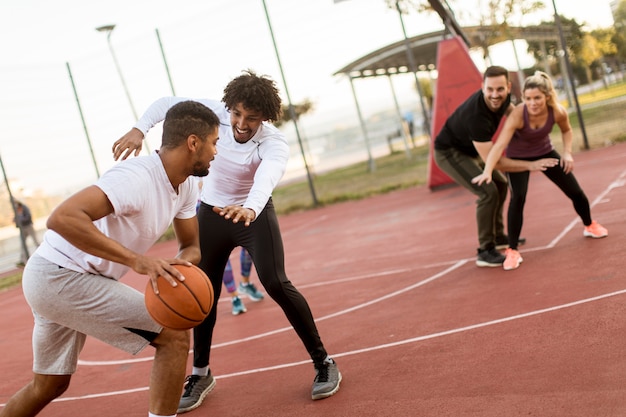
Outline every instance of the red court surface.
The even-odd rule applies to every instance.
[[[218,384],[201,407],[185,415],[193,416],[568,416],[626,416],[626,191],[626,144],[576,154],[575,174],[590,199],[593,217],[609,229],[609,237],[597,240],[582,237],[582,225],[566,197],[540,173],[532,173],[523,233],[528,241],[521,251],[525,262],[515,271],[475,267],[476,233],[473,196],[459,186],[433,192],[424,186],[281,217],[288,275],[309,301],[325,345],[338,363],[344,379],[337,395],[314,403],[309,396],[314,373],[308,355],[277,305],[269,298],[257,303],[246,300],[247,314],[232,317],[228,299],[220,300],[211,367]],[[135,358],[90,338],[68,392],[42,412],[41,416],[146,416],[148,379],[153,351],[150,347]],[[0,370],[0,405],[31,378],[31,316],[19,287],[0,294]],[[130,273],[122,281],[141,289],[145,284],[145,278]],[[172,243],[155,246],[153,253],[169,256],[176,254]],[[239,270],[236,250],[233,256],[235,274]]]

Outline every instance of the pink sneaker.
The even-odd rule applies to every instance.
[[[595,221],[591,221],[593,222],[588,226],[585,226],[583,234],[586,237],[598,238],[602,238],[608,236],[608,230]]]
[[[518,251],[514,249],[507,248],[505,252],[506,258],[503,264],[503,270],[510,270],[517,269],[520,265],[522,263],[523,259]]]

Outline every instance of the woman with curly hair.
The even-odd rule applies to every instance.
[[[213,110],[220,119],[218,151],[209,173],[204,179],[198,216],[200,232],[201,261],[199,265],[211,279],[215,293],[213,308],[204,322],[194,329],[194,358],[192,375],[188,376],[178,413],[183,413],[197,408],[216,384],[209,368],[210,349],[216,318],[216,309],[222,286],[222,276],[230,254],[235,247],[240,246],[248,251],[255,265],[259,279],[267,292],[281,307],[311,356],[316,372],[312,390],[312,400],[329,397],[338,391],[341,377],[336,365],[324,348],[307,301],[288,279],[284,266],[284,252],[280,230],[271,195],[285,171],[290,152],[287,140],[279,130],[268,122],[278,120],[281,114],[281,99],[274,81],[249,70],[234,79],[225,87],[222,102],[204,99],[196,100]],[[140,152],[145,133],[163,118],[168,108],[186,98],[167,97],[155,101],[131,130],[113,145],[114,158],[126,159],[134,150],[135,156]]]
[[[544,158],[555,158],[560,160],[558,165],[546,168],[543,172],[571,201],[584,226],[583,236],[594,238],[602,238],[608,236],[608,231],[591,217],[589,201],[573,174],[574,164],[572,153],[573,134],[566,109],[556,101],[557,95],[549,75],[537,70],[534,75],[527,78],[523,86],[523,102],[516,106],[506,121],[504,126],[489,154],[482,174],[471,181],[478,184],[491,182],[493,169],[505,149],[507,158],[530,161],[534,161]],[[503,265],[504,271],[518,268],[523,259],[517,249],[523,221],[523,212],[528,188],[529,172],[507,172],[511,191],[511,198],[508,210],[508,227],[509,245]],[[549,136],[555,123],[560,127],[563,144],[563,155],[559,154],[554,148]]]

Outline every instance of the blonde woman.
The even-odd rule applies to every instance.
[[[543,172],[572,202],[576,212],[580,217],[584,225],[583,236],[602,239],[608,235],[608,231],[598,223],[592,220],[589,201],[573,174],[574,162],[572,155],[572,132],[567,111],[556,100],[557,95],[551,80],[545,73],[539,71],[526,79],[523,86],[523,103],[516,106],[507,119],[504,126],[488,156],[483,173],[471,181],[476,184],[490,183],[494,167],[505,150],[507,158],[530,161],[546,158],[558,158],[560,163],[553,167],[547,167]],[[518,268],[523,259],[517,249],[519,237],[523,223],[523,212],[529,181],[529,172],[507,172],[511,191],[511,198],[508,210],[508,227],[509,245],[503,267],[506,271]],[[563,145],[562,156],[555,150],[549,136],[555,123],[561,130]]]

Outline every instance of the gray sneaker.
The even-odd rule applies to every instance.
[[[320,364],[315,364],[316,374],[312,388],[312,399],[315,400],[323,399],[334,395],[339,389],[342,378],[341,373],[340,373],[334,360],[329,359]]]
[[[206,396],[215,386],[216,382],[210,372],[208,376],[191,375],[187,376],[183,394],[180,400],[177,413],[185,413],[199,407]]]

